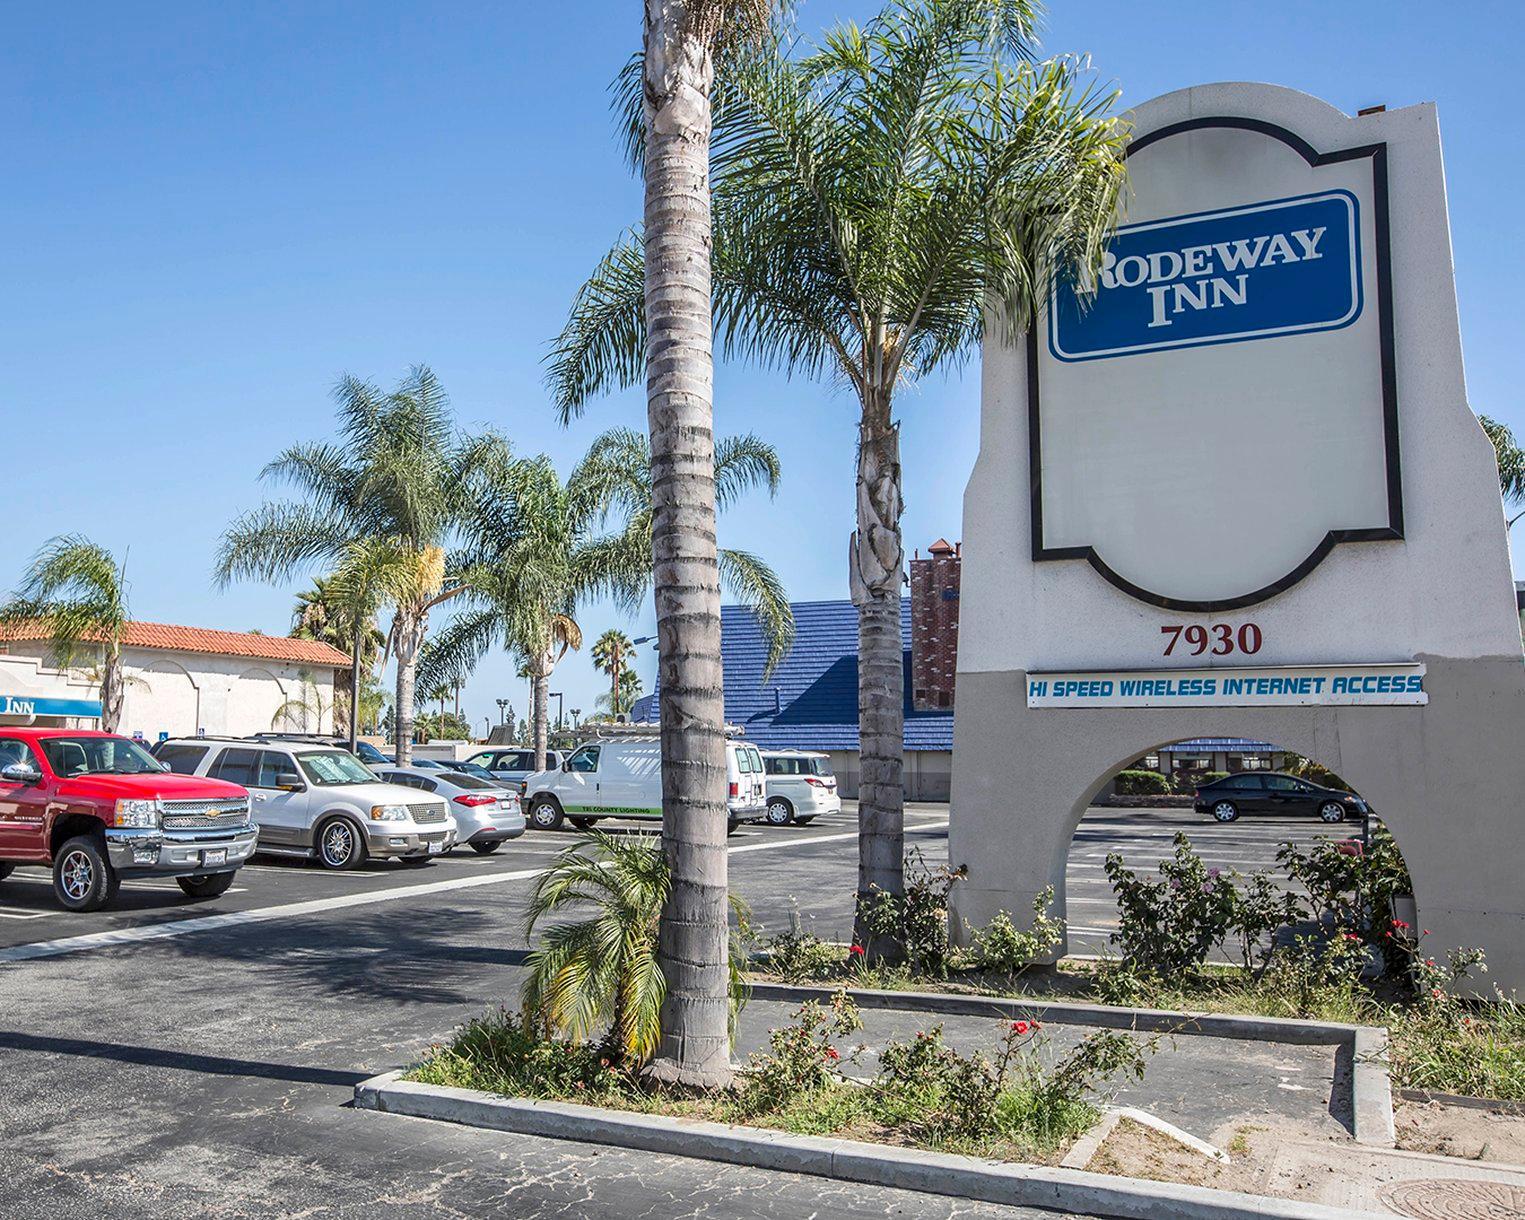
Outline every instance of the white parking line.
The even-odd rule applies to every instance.
[[[21,908],[0,908],[0,917],[15,920],[30,920],[44,917],[49,912],[34,912]]]
[[[63,955],[156,940],[176,938],[198,932],[302,917],[320,912],[530,879],[546,870],[533,868],[508,872],[455,878],[412,886],[396,886],[377,891],[289,903],[283,905],[81,935],[14,946],[0,950],[0,964]],[[728,854],[776,850],[858,838],[857,830],[848,832],[786,839],[782,838],[728,848]],[[946,821],[908,825],[906,829],[933,829],[947,826]]]

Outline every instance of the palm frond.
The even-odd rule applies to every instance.
[[[644,255],[638,238],[631,233],[616,243],[575,296],[567,322],[549,352],[547,382],[555,408],[563,424],[580,414],[587,401],[598,394],[636,384],[644,374],[646,333],[644,305]]]
[[[781,580],[771,568],[755,555],[739,550],[721,549],[718,554],[721,583],[743,604],[752,610],[769,645],[769,652],[764,674],[765,681],[792,649],[795,636],[795,625],[790,604]]]

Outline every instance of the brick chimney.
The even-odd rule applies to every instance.
[[[961,561],[961,548],[939,538],[928,550],[928,556],[923,558],[917,553],[910,565],[910,587],[913,708],[920,711],[953,707],[956,668]]]

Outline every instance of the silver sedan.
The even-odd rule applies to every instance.
[[[377,768],[382,780],[435,794],[446,800],[457,825],[457,843],[466,843],[479,854],[491,854],[504,842],[522,835],[526,827],[518,792],[494,780],[488,780],[467,772],[431,767],[393,767]]]

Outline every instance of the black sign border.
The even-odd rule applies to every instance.
[[[1032,552],[1034,561],[1085,559],[1108,582],[1136,599],[1164,609],[1208,613],[1240,609],[1266,601],[1300,583],[1339,543],[1404,539],[1393,316],[1386,142],[1367,144],[1322,154],[1294,132],[1264,120],[1235,116],[1205,116],[1167,125],[1129,143],[1125,158],[1170,136],[1205,128],[1234,128],[1270,136],[1289,146],[1312,167],[1368,158],[1372,161],[1377,299],[1389,525],[1383,527],[1329,531],[1311,553],[1288,574],[1253,592],[1220,600],[1197,601],[1166,597],[1137,586],[1109,568],[1092,546],[1046,548],[1043,540],[1039,350],[1040,319],[1035,317],[1026,338]]]

